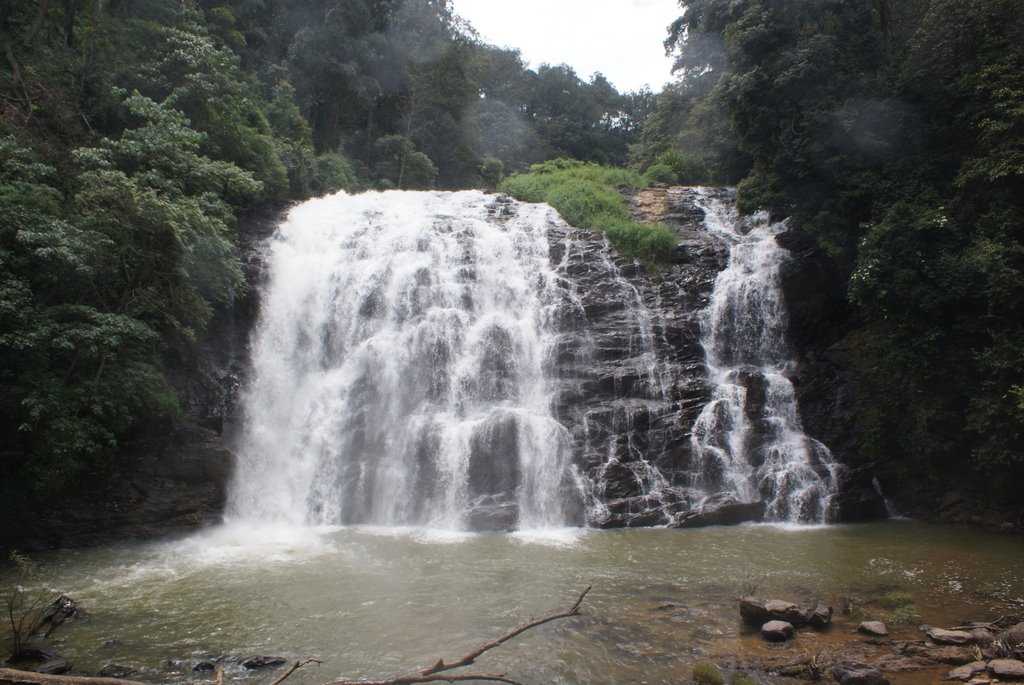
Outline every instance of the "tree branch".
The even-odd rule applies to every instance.
[[[493,649],[527,631],[533,628],[552,621],[578,615],[580,606],[593,586],[587,586],[570,609],[550,614],[542,618],[533,620],[490,642],[484,644],[455,662],[447,664],[441,659],[431,668],[421,671],[421,675],[430,675],[470,665],[478,658],[486,652]]]
[[[503,674],[476,674],[472,673],[452,674],[446,672],[474,664],[477,659],[487,652],[509,641],[531,629],[555,620],[580,615],[580,606],[592,587],[591,585],[584,589],[575,602],[569,609],[552,613],[525,623],[496,639],[482,645],[454,662],[447,663],[441,658],[431,667],[415,673],[389,679],[372,681],[362,680],[340,680],[334,681],[328,685],[414,685],[422,683],[483,681],[506,683],[512,685],[520,684]],[[298,668],[294,668],[272,685],[278,685]]]

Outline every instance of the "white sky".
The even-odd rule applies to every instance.
[[[671,77],[671,60],[664,55],[662,44],[667,34],[667,26],[682,13],[677,0],[454,0],[454,10],[473,25],[485,41],[503,47],[518,48],[533,69],[543,63],[558,64],[565,63],[573,67],[580,77],[588,80],[595,71],[600,71],[621,91],[635,90],[647,84],[657,92]]]

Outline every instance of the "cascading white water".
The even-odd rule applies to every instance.
[[[826,446],[803,433],[793,386],[786,374],[792,364],[787,345],[787,314],[780,284],[780,267],[789,255],[776,241],[776,235],[785,230],[785,223],[772,223],[765,212],[741,220],[733,205],[699,190],[696,203],[705,211],[705,227],[730,243],[729,265],[716,278],[711,301],[702,324],[702,340],[714,394],[693,426],[692,443],[698,465],[695,485],[709,494],[725,492],[744,502],[765,501],[767,519],[798,522],[826,522],[830,516],[830,501],[835,493],[839,468]]]
[[[350,196],[343,193],[304,203],[293,210],[270,244],[261,318],[253,338],[252,377],[243,399],[245,425],[238,447],[241,459],[230,493],[229,518],[309,524],[417,525],[450,529],[489,527],[473,516],[495,516],[520,529],[570,525],[573,481],[569,432],[552,416],[551,362],[557,338],[554,321],[567,296],[551,263],[547,232],[557,215],[544,205],[518,205],[515,212],[503,218],[501,202],[478,192],[442,193],[385,192]]]

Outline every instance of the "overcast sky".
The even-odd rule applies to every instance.
[[[519,48],[532,67],[545,63],[571,65],[584,80],[599,70],[621,91],[632,90],[648,85],[657,92],[670,78],[671,60],[665,56],[662,45],[667,27],[681,12],[677,0],[453,0],[456,12],[471,23],[486,41],[499,46]]]

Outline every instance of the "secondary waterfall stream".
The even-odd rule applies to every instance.
[[[785,222],[773,223],[765,212],[741,220],[734,205],[700,192],[697,199],[705,213],[705,227],[730,243],[729,265],[716,279],[710,305],[705,314],[702,339],[710,377],[714,387],[713,396],[696,421],[692,434],[693,448],[699,464],[695,484],[710,493],[730,493],[742,502],[765,501],[767,519],[800,522],[826,522],[830,516],[830,502],[835,493],[839,466],[825,445],[804,434],[792,383],[786,375],[792,363],[787,342],[787,315],[778,272],[788,253],[776,243],[776,236],[785,229]]]

